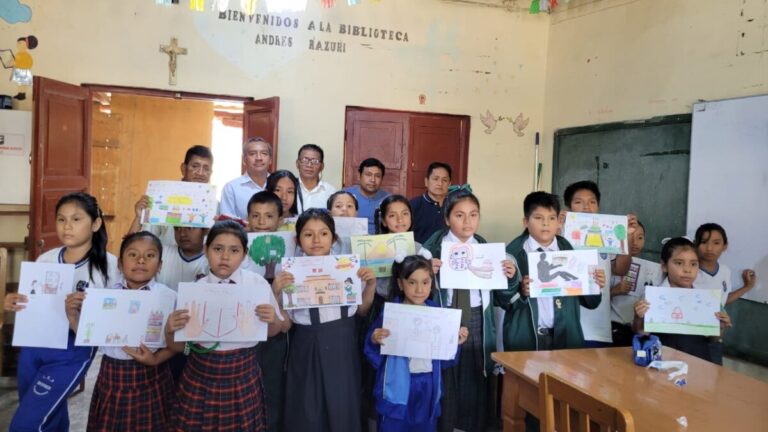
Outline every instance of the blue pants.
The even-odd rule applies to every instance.
[[[19,406],[8,429],[12,432],[43,431],[68,431],[69,425],[67,398],[77,387],[87,371],[96,352],[95,347],[74,347],[74,333],[70,331],[67,350],[25,347],[21,351],[18,364],[18,381]]]
[[[406,420],[400,420],[379,416],[378,428],[378,432],[432,432],[436,431],[437,425],[436,423],[425,423],[411,424]]]

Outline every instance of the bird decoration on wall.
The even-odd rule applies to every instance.
[[[518,116],[513,119],[511,117],[499,116],[494,116],[488,108],[485,114],[480,114],[481,123],[487,128],[483,131],[487,134],[492,134],[496,129],[498,122],[505,121],[512,123],[513,129],[517,136],[521,137],[525,135],[524,130],[528,125],[530,121],[530,118],[525,118],[522,112],[518,114]]]

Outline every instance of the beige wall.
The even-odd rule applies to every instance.
[[[333,9],[322,9],[318,1],[310,1],[306,13],[279,16],[299,19],[298,30],[220,20],[214,12],[190,12],[185,6],[159,7],[146,0],[115,2],[26,0],[33,10],[31,23],[0,26],[0,37],[11,47],[19,35],[36,34],[41,44],[33,52],[35,74],[73,83],[97,83],[261,97],[281,96],[279,166],[291,168],[300,144],[315,142],[327,149],[325,179],[337,185],[341,182],[345,107],[351,105],[406,110],[472,115],[469,160],[469,179],[482,202],[484,217],[480,232],[495,239],[508,241],[520,229],[519,217],[522,197],[529,190],[533,132],[543,127],[543,104],[548,18],[490,8],[455,5],[436,0],[387,0],[350,7],[340,0]],[[408,43],[337,34],[340,23],[408,32]],[[158,52],[158,45],[168,43],[171,36],[178,37],[180,45],[189,49],[189,54],[178,59],[178,87],[168,87],[167,57]],[[478,116],[489,108],[495,116],[514,117],[521,113],[530,118],[524,137],[517,137],[510,123],[502,120],[492,134],[486,134]],[[310,37],[346,43],[346,53],[313,52],[308,49]],[[265,34],[292,36],[292,48],[255,45],[256,36]],[[332,23],[333,33],[307,30],[309,21]],[[15,88],[0,79],[0,92],[15,94]],[[427,95],[426,105],[419,105],[418,94]],[[257,4],[262,13],[265,1]]]
[[[551,15],[547,61],[545,108],[544,172],[542,179],[547,188],[551,185],[552,134],[558,128],[646,118],[668,114],[691,113],[692,104],[700,99],[712,100],[768,93],[768,39],[765,30],[768,23],[768,4],[763,0],[608,0],[601,1],[572,0],[568,6]]]

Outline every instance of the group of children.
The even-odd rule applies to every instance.
[[[507,245],[507,258],[500,264],[508,281],[506,290],[442,289],[438,283],[443,242],[486,243],[479,234],[480,202],[467,186],[448,194],[443,206],[445,226],[417,248],[418,254],[395,259],[390,278],[376,278],[370,268],[361,268],[357,274],[363,285],[361,305],[285,310],[281,307],[282,290],[295,282],[292,273],[279,269],[266,280],[248,257],[247,231],[279,231],[285,218],[296,217],[297,255],[322,256],[349,252],[336,233],[334,217],[355,217],[358,208],[355,196],[341,190],[329,197],[326,209],[311,208],[297,215],[298,180],[289,171],[270,174],[267,190],[254,194],[248,203],[248,221],[220,220],[210,228],[174,228],[176,246],[170,249],[147,230],[129,234],[122,240],[119,259],[107,253],[104,219],[94,198],[81,192],[65,196],[56,205],[56,230],[63,246],[43,254],[38,261],[75,264],[76,282],[64,305],[70,325],[68,349],[23,348],[18,363],[19,408],[9,430],[68,430],[66,398],[80,382],[96,352],[93,348],[74,346],[80,308],[89,287],[176,291],[180,282],[233,283],[268,292],[269,303],[256,306],[252,314],[268,325],[268,341],[257,343],[176,343],[173,333],[197,322],[190,319],[195,310],[179,309],[170,315],[165,330],[166,349],[150,349],[146,347],[102,348],[103,357],[89,412],[88,431],[146,430],[331,431],[360,431],[367,427],[368,417],[375,415],[378,431],[484,431],[495,415],[496,383],[490,354],[495,351],[544,350],[627,344],[626,336],[642,331],[642,318],[651,306],[641,296],[629,296],[624,275],[644,246],[644,226],[631,214],[628,235],[631,256],[602,256],[599,268],[591,275],[601,290],[601,295],[530,298],[528,252],[573,249],[568,241],[558,235],[562,220],[558,196],[534,191],[524,199],[524,232]],[[462,310],[456,356],[447,361],[397,357],[380,354],[390,332],[382,326],[385,301]],[[728,244],[724,229],[714,224],[701,227],[694,242],[674,237],[663,246],[661,264],[665,277],[660,285],[689,288],[718,286],[731,302],[755,284],[754,271],[744,271],[745,288],[731,291],[728,269],[717,260]],[[392,194],[381,203],[374,221],[378,233],[400,233],[412,230],[411,206],[405,197]],[[599,212],[600,194],[594,182],[579,182],[564,193],[568,211]],[[703,358],[716,360],[717,342],[694,336],[665,335],[664,343]],[[587,313],[598,312],[596,320],[613,320],[613,333],[591,332]],[[28,299],[20,294],[7,294],[4,304],[6,311],[21,311]],[[724,328],[732,324],[724,310],[717,315]]]

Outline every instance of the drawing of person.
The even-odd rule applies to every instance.
[[[29,53],[29,50],[36,48],[38,44],[38,40],[35,36],[31,35],[26,37],[17,38],[17,49],[14,60],[13,65],[14,66],[11,77],[11,81],[15,82],[18,87],[18,92],[13,99],[22,100],[26,99],[26,91],[28,87],[32,85],[33,78],[31,70],[33,63],[32,57]]]
[[[545,282],[549,282],[559,277],[565,280],[565,281],[569,281],[578,279],[577,277],[569,273],[564,271],[560,271],[553,273],[550,272],[558,267],[562,267],[562,265],[553,265],[546,261],[546,253],[540,253],[540,260],[537,265],[538,273],[538,277],[540,281]]]
[[[36,289],[39,289],[39,284],[37,280],[33,280],[31,284],[31,288],[30,295],[35,295],[36,293]]]

